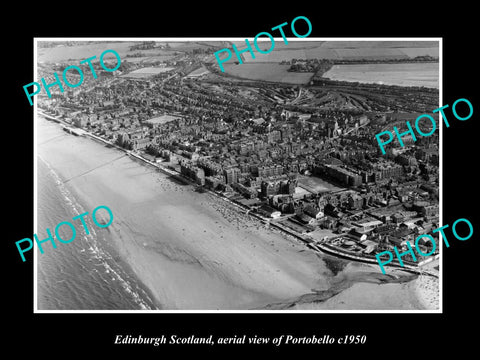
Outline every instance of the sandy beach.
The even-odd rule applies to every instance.
[[[439,284],[438,280],[430,276],[421,275],[415,282],[415,288],[417,296],[423,307],[430,310],[434,310],[439,309]]]
[[[348,265],[336,275],[320,255],[276,230],[267,229],[259,222],[239,213],[229,204],[208,193],[197,193],[192,186],[180,184],[154,169],[139,164],[120,152],[85,138],[72,136],[62,131],[60,125],[38,118],[38,156],[52,167],[89,209],[106,204],[114,213],[114,222],[108,227],[114,245],[139,278],[153,293],[159,309],[252,309],[265,308],[268,304],[284,302],[315,292],[329,291],[333,286],[339,291],[323,302],[298,304],[298,309],[387,309],[425,309],[428,305],[418,299],[424,293],[431,292],[432,285],[421,279],[400,283],[387,283],[377,280],[379,270],[370,265],[357,265],[345,260],[340,261]],[[52,224],[38,225],[45,227]]]
[[[390,269],[385,276],[377,271],[377,267],[369,264],[354,262],[349,262],[345,268],[330,279],[331,285],[327,291],[316,289],[311,293],[283,302],[269,305],[269,309],[313,310],[414,310],[430,309],[427,302],[422,297],[429,293],[417,293],[417,275],[397,269]],[[399,307],[399,300],[402,306]]]

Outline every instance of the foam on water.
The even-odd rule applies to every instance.
[[[39,271],[38,276],[38,282],[43,284],[48,283],[49,287],[39,286],[39,292],[43,291],[42,297],[55,295],[56,299],[53,302],[59,305],[60,310],[70,305],[62,305],[61,292],[56,292],[53,284],[60,284],[65,287],[70,287],[85,296],[93,285],[100,299],[102,291],[114,292],[121,296],[131,298],[126,303],[133,301],[139,309],[152,309],[156,308],[149,296],[141,287],[133,277],[121,268],[122,264],[117,262],[106,247],[108,241],[106,231],[97,231],[88,215],[85,219],[90,232],[88,236],[82,228],[81,232],[78,223],[70,219],[87,211],[67,187],[62,179],[44,159],[38,156],[48,171],[47,178],[52,180],[61,197],[64,207],[68,208],[74,216],[70,216],[66,213],[46,215],[50,221],[56,218],[60,218],[64,221],[71,221],[77,230],[77,234],[75,240],[67,244],[58,244],[56,249],[47,249],[44,254],[39,255],[39,261],[45,260],[47,250],[52,256],[48,258],[56,262],[55,267],[63,273],[68,265],[78,267],[77,271],[72,271],[62,279],[48,282],[48,277],[53,276],[49,272]],[[58,200],[49,192],[49,204],[42,206],[50,211],[54,209],[58,211],[61,207],[57,206]],[[93,282],[98,281],[98,277],[108,286],[98,286],[94,283],[85,283],[86,281]],[[37,232],[43,235],[42,226],[39,222]],[[125,304],[125,300],[120,299],[119,303]],[[98,271],[95,267],[103,268],[103,271]],[[64,299],[66,304],[71,301],[68,299]],[[82,256],[87,258],[86,262],[82,260]],[[86,306],[91,307],[92,300]],[[39,309],[43,308],[39,300]],[[105,306],[99,304],[99,309]],[[70,255],[70,259],[63,258]],[[43,183],[48,180],[42,179]],[[48,294],[44,292],[49,289]],[[50,224],[52,229],[54,224]]]

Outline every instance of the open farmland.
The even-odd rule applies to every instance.
[[[416,47],[418,48],[402,48],[401,51],[408,56],[412,58],[413,58],[417,56],[424,56],[426,55],[434,57],[439,57],[439,48],[437,47],[424,47],[426,48],[420,47]]]
[[[246,62],[252,63],[256,61],[259,62],[270,62],[275,63],[283,61],[289,61],[293,59],[311,59],[315,58],[324,59],[341,59],[338,55],[333,49],[322,48],[318,48],[308,49],[294,49],[274,50],[268,54],[264,54],[256,53],[254,61],[248,54],[244,54],[244,58]]]
[[[402,63],[400,64],[365,64],[343,65],[334,65],[330,70],[323,74],[323,78],[328,78],[332,80],[382,84],[388,85],[409,86],[423,86],[433,88],[439,88],[439,63]]]
[[[195,49],[207,49],[207,50],[223,46],[226,47],[229,45],[224,41],[182,41],[172,42],[168,41],[164,42],[160,41],[156,44],[168,46],[169,50],[180,52],[187,52],[191,51]]]
[[[313,40],[307,41],[304,39],[301,40],[297,38],[288,38],[288,44],[285,44],[281,37],[274,37],[275,41],[275,46],[274,50],[289,50],[302,49],[317,48],[327,42],[323,41]],[[245,40],[234,40],[229,42],[228,46],[232,47],[231,44],[235,44],[238,49],[245,48]],[[263,43],[266,44],[265,47],[270,48],[270,40],[266,37],[259,37],[257,41],[259,45]],[[249,43],[253,44],[253,38],[251,38]]]
[[[130,46],[134,45],[136,43],[129,41],[124,42],[93,42],[89,44],[85,44],[76,46],[66,46],[60,43],[58,46],[47,48],[38,48],[38,58],[40,62],[60,62],[70,60],[82,60],[92,56],[98,57],[93,61],[97,62],[101,54],[104,50],[112,49],[118,52],[122,60],[129,51]],[[112,58],[114,58],[112,54],[109,54]]]
[[[290,65],[283,65],[272,63],[255,63],[235,64],[224,64],[226,74],[244,79],[286,83],[291,84],[307,84],[314,73],[300,73],[288,72]]]
[[[324,43],[324,47],[340,49],[341,48],[387,48],[405,48],[438,47],[438,42],[436,41],[405,40],[386,40],[382,41],[374,40],[360,40],[354,41],[332,40]]]
[[[437,42],[433,41],[341,41],[291,41],[294,39],[289,39],[289,43],[285,44],[281,39],[276,39],[274,48],[270,53],[266,54],[255,52],[255,58],[254,60],[248,52],[242,54],[245,62],[272,62],[289,61],[292,59],[321,59],[356,60],[360,59],[373,60],[406,59],[427,55],[434,57],[439,57],[439,47]],[[270,41],[259,41],[259,46],[264,50],[270,49]],[[246,48],[245,42],[234,41],[240,51]],[[229,62],[237,61],[235,54],[232,51],[232,57]],[[222,53],[221,58],[227,57],[226,53]]]

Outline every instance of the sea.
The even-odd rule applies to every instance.
[[[49,165],[46,161],[39,157],[37,161],[38,176],[37,183],[37,233],[39,240],[47,238],[46,227],[53,233],[57,224],[67,220],[76,226],[76,236],[71,243],[55,242],[58,248],[54,249],[50,242],[42,243],[45,253],[41,254],[37,247],[37,265],[36,293],[38,310],[155,310],[160,308],[149,291],[140,281],[111,245],[113,235],[108,231],[108,227],[103,229],[96,226],[91,219],[92,210],[85,207],[64,181]],[[85,212],[90,214],[85,218],[90,234],[86,234],[80,219],[72,221],[72,218]],[[59,228],[59,235],[66,240],[71,239],[72,233],[66,225]]]

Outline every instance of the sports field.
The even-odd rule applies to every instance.
[[[156,75],[160,73],[166,72],[175,69],[172,67],[146,67],[144,68],[138,69],[134,71],[127,74],[123,75],[123,77],[136,78],[147,78]]]

